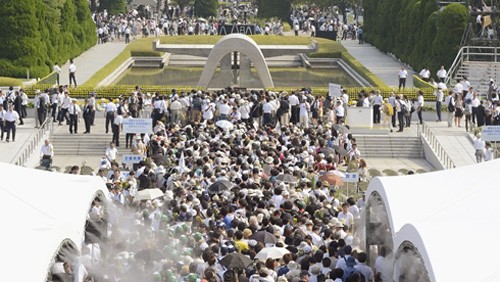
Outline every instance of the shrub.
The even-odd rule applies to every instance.
[[[213,16],[217,16],[217,14],[218,0],[195,0],[194,5],[194,12],[197,17],[202,17],[207,18]]]
[[[291,8],[291,0],[257,0],[258,12],[258,17],[263,18],[271,18],[276,17],[281,19],[284,21],[288,20],[289,15]]]
[[[366,41],[373,44],[384,52],[390,52],[417,71],[428,65],[434,76],[440,65],[450,66],[458,51],[462,35],[467,23],[467,9],[464,5],[457,3],[448,5],[440,11],[435,0],[363,0],[364,16],[364,28]]]
[[[21,80],[15,78],[5,77],[0,77],[0,86],[4,86],[2,87],[9,86],[22,86],[22,84]]]

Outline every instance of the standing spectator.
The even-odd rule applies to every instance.
[[[391,118],[392,127],[395,128],[396,126],[396,118],[397,114],[396,109],[396,98],[394,92],[391,92],[389,97],[388,100],[388,101],[391,105],[393,109],[393,114]]]
[[[115,147],[115,143],[111,142],[109,145],[109,146],[105,151],[105,155],[107,159],[110,163],[114,163],[116,160],[118,152],[117,148]]]
[[[485,155],[484,160],[486,161],[490,161],[494,159],[494,151],[491,147],[491,142],[485,142]]]
[[[358,44],[362,44],[364,43],[363,36],[363,32],[364,32],[361,26],[359,26],[357,30]]]
[[[64,97],[62,98],[62,102],[61,109],[59,113],[59,124],[57,125],[62,125],[62,121],[66,119],[66,123],[69,124],[69,119],[67,115],[69,110],[69,108],[71,105],[72,104],[71,99],[69,96],[69,92],[66,90],[64,93]]]
[[[73,59],[70,59],[69,72],[69,85],[70,87],[72,82],[74,83],[74,87],[77,87],[76,76],[76,70],[77,70],[76,66],[73,61]]]
[[[15,91],[13,95],[14,95],[12,99],[13,99],[14,109],[18,114],[21,113],[22,109],[22,99],[19,93],[19,91]],[[19,125],[24,125],[23,119],[21,115],[19,115],[19,121],[20,121]]]
[[[89,105],[90,115],[90,125],[93,126],[94,126],[95,117],[96,103],[95,96],[95,92],[92,92],[90,95],[90,97],[87,101],[88,105]],[[90,134],[90,131],[89,132]]]
[[[60,93],[57,91],[53,91],[50,97],[51,113],[51,117],[54,123],[55,122],[56,122],[58,107],[60,106],[60,102],[59,99]]]
[[[455,110],[455,104],[454,93],[453,91],[449,91],[449,93],[447,97],[445,99],[445,104],[448,110],[448,118],[447,116],[448,127],[452,127],[453,123],[454,114]]]
[[[419,75],[425,82],[429,82],[430,80],[430,71],[428,67],[424,67],[419,74]]]
[[[477,135],[479,136],[475,139],[474,144],[475,154],[477,163],[478,163],[482,162],[485,156],[485,152],[484,151],[486,146],[484,141],[481,139],[481,135]]]
[[[309,126],[309,119],[310,105],[307,101],[306,99],[303,99],[300,104],[299,106],[300,112],[300,126],[303,128],[308,128]]]
[[[399,130],[396,132],[403,132],[404,124],[404,108],[403,101],[401,101],[401,98],[398,94],[398,96],[396,96],[396,110],[399,126]]]
[[[4,121],[5,125],[4,127],[7,134],[6,135],[6,142],[9,142],[11,131],[12,133],[12,142],[15,142],[16,128],[16,123],[17,121],[20,117],[17,111],[14,110],[14,106],[10,103],[9,106],[8,110],[4,115]]]
[[[441,106],[443,101],[444,95],[443,91],[442,91],[441,87],[438,87],[436,93],[435,91],[436,101],[436,108],[437,118],[437,122],[441,122],[442,121],[441,114]]]
[[[81,111],[76,99],[74,99],[72,100],[72,104],[69,108],[69,115],[70,119],[69,126],[69,130],[70,134],[77,134],[78,128],[78,117]]]
[[[403,67],[402,67],[398,75],[399,85],[398,87],[400,91],[402,87],[404,89],[406,85],[406,81],[408,74],[407,70]]]
[[[373,105],[373,123],[375,124],[379,124],[381,119],[380,115],[383,98],[379,90],[377,90],[375,95],[372,101]]]
[[[124,115],[126,115],[126,113],[123,113],[123,115],[116,115],[116,116],[113,121],[112,128],[112,134],[113,132],[112,141],[115,145],[116,143],[116,147],[119,147],[119,137],[120,131],[123,121]]]
[[[384,99],[383,108],[382,107],[384,116],[382,125],[383,127],[387,126],[389,131],[392,132],[393,132],[392,120],[391,122],[391,120],[394,115],[394,109],[393,107],[387,98]]]
[[[4,136],[5,126],[5,116],[6,112],[3,107],[3,103],[0,103],[0,137],[1,135],[0,140],[3,140]]]
[[[424,105],[425,104],[424,99],[423,93],[420,89],[418,92],[418,94],[416,106],[417,113],[418,119],[420,124],[424,123],[423,122],[422,114]]]
[[[440,69],[438,70],[437,75],[438,78],[441,83],[445,83],[445,82],[447,75],[447,71],[444,66],[445,65],[441,65]]]
[[[110,101],[106,104],[105,109],[105,113],[106,111],[105,118],[105,132],[108,133],[109,131],[109,125],[114,123],[115,114],[117,110],[116,104],[112,102],[114,101]]]
[[[461,127],[461,120],[464,114],[464,108],[462,99],[461,95],[457,95],[456,99],[455,100],[455,112],[454,116],[455,126],[457,127]]]
[[[89,102],[90,98],[88,99],[86,99],[85,104],[83,110],[83,117],[85,126],[85,130],[84,134],[89,134],[91,129],[92,111],[92,107],[90,103]]]
[[[27,111],[28,99],[29,101],[28,95],[23,91],[25,90],[21,89],[19,90],[22,102],[21,105],[21,112],[19,113],[22,119],[27,117]],[[50,101],[49,102],[50,104]]]
[[[58,62],[55,62],[54,66],[53,67],[53,71],[55,72],[56,76],[56,84],[59,85],[60,85],[60,75],[62,71],[59,65],[58,66]]]

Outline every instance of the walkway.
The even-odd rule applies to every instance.
[[[369,70],[377,76],[389,86],[398,87],[398,74],[401,67],[406,66],[386,53],[384,53],[375,47],[367,43],[359,45],[357,40],[342,40],[341,43],[348,51],[355,58]],[[407,68],[408,76],[406,83],[406,87],[410,88],[413,87],[412,75],[415,73],[412,70]]]
[[[125,49],[127,45],[122,41],[115,40],[115,41],[103,44],[98,44],[88,50],[75,59],[74,62],[77,68],[76,75],[76,80],[78,85],[82,85],[87,81],[98,71],[112,60]],[[61,67],[62,71],[60,79],[60,83],[63,85],[69,85],[69,73],[68,69],[69,65],[69,61]]]

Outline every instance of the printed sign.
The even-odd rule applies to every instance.
[[[500,126],[483,126],[482,129],[481,138],[483,141],[487,141],[494,142],[500,141]]]
[[[124,133],[147,134],[151,133],[152,131],[152,120],[151,118],[139,119],[135,119],[125,118],[123,121],[123,129]]]
[[[128,164],[129,165],[138,163],[144,159],[144,156],[142,155],[123,155],[122,158],[122,163]]]
[[[357,173],[345,173],[344,183],[345,182],[350,183],[354,183],[359,182],[359,174]]]
[[[329,83],[329,96],[332,97],[340,97],[341,95],[341,85],[332,83]]]

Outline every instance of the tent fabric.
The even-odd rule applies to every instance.
[[[366,193],[368,201],[373,192],[378,192],[384,203],[388,214],[388,218],[395,252],[405,240],[410,242],[417,248],[423,259],[431,281],[497,281],[500,277],[500,269],[495,259],[500,250],[500,246],[497,242],[500,237],[500,209],[495,201],[500,197],[500,178],[496,177],[496,172],[500,166],[500,160],[495,160],[474,165],[449,170],[413,175],[393,177],[382,177],[372,180]]]
[[[2,177],[0,184],[0,221],[4,225],[0,234],[0,244],[2,267],[0,271],[0,280],[4,282],[17,281],[45,281],[50,265],[60,246],[64,241],[71,242],[79,252],[83,241],[86,220],[92,201],[99,192],[106,196],[106,188],[102,179],[96,177],[62,174],[32,169],[0,163],[0,169]]]

